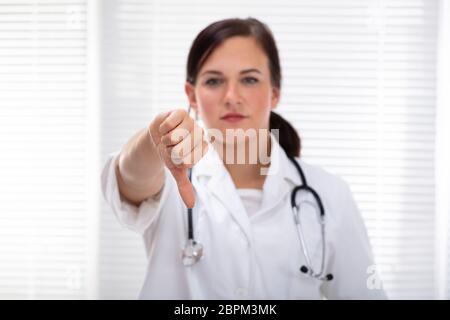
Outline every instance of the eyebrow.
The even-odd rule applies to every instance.
[[[222,72],[215,70],[206,70],[208,71],[204,71],[200,76],[207,74],[211,74],[222,75]],[[252,72],[256,72],[261,74],[261,73],[258,69],[252,68],[250,69],[246,69],[241,71],[240,74],[243,74]]]

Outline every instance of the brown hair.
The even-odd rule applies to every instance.
[[[276,88],[281,89],[281,70],[278,51],[273,35],[269,28],[265,24],[254,18],[241,19],[237,18],[231,18],[214,22],[201,31],[194,40],[190,49],[187,62],[187,67],[186,80],[193,85],[195,85],[198,73],[204,63],[214,50],[227,39],[236,36],[246,36],[254,38],[266,54],[269,61],[269,67],[271,78],[271,84]],[[269,129],[279,129],[279,143],[289,157],[299,157],[301,148],[301,140],[295,129],[292,125],[278,114],[272,111],[270,115]]]

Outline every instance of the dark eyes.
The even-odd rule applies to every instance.
[[[223,82],[223,80],[218,78],[209,78],[205,83],[206,85],[211,86],[216,86],[221,83]],[[245,84],[253,84],[258,82],[259,80],[253,77],[247,77],[242,80]]]
[[[247,77],[243,79],[246,81],[244,82],[252,84],[258,82],[258,79],[257,79],[253,77]]]
[[[222,80],[216,78],[212,78],[210,79],[209,79],[204,83],[209,86],[214,86],[220,83],[218,82]]]

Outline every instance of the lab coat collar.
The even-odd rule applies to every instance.
[[[291,192],[293,188],[301,183],[301,179],[299,174],[293,163],[291,162],[286,153],[279,143],[277,137],[273,134],[271,134],[272,149],[271,152],[271,162],[263,188],[263,200],[261,208],[266,212],[271,210],[278,205],[284,198],[286,194]]]
[[[271,132],[271,163],[267,174],[266,181],[268,180],[267,178],[272,177],[284,179],[293,184],[297,185],[301,183],[301,179],[296,169],[287,156],[285,152],[279,143],[277,137]],[[198,163],[194,166],[193,175],[197,180],[199,176],[213,177],[218,177],[222,178],[222,175],[226,169],[219,155],[212,145],[209,145],[208,151]]]
[[[246,237],[248,242],[252,242],[250,223],[245,211],[244,207],[235,188],[234,184],[231,177],[226,169],[220,156],[211,144],[210,146],[209,144],[207,153],[204,156],[193,168],[192,176],[194,188],[199,185],[203,185],[206,186],[206,192],[218,199],[230,214],[239,226]],[[205,205],[208,206],[208,199],[204,199]]]
[[[236,191],[235,186],[219,155],[212,145],[209,145],[208,151],[200,161],[194,166],[192,175],[194,186],[201,181],[205,184],[209,192],[215,196],[231,214],[247,237],[250,242],[252,241],[250,225],[250,221],[240,198]],[[263,198],[261,206],[261,212],[268,212],[279,204],[284,198],[284,196],[292,190],[294,186],[300,184],[301,179],[296,169],[289,159],[275,136],[271,132],[271,147],[270,164],[263,187]]]

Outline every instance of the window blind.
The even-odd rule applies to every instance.
[[[102,94],[101,117],[101,151],[103,164],[108,154],[121,148],[124,143],[137,131],[146,126],[154,114],[154,106],[156,102],[155,78],[156,62],[153,55],[155,44],[153,40],[155,18],[153,14],[154,1],[104,1],[101,13],[101,67],[100,78]],[[142,240],[138,235],[119,225],[113,214],[105,203],[103,203],[100,220],[100,234],[99,297],[103,299],[132,299],[136,298],[143,282],[146,268],[146,256]]]
[[[440,298],[450,299],[450,227],[450,169],[448,165],[450,161],[450,129],[448,125],[450,118],[450,94],[448,89],[450,82],[450,2],[442,0],[439,5],[438,56],[438,68],[436,124],[436,166],[435,170],[436,178],[436,205],[437,225],[436,240],[437,254],[436,269],[437,277],[436,281],[437,289],[437,296]]]
[[[8,1],[0,0],[0,149],[0,279],[0,299],[78,299],[90,296],[89,267],[89,216],[92,212],[87,206],[86,148],[87,144],[86,66],[86,1],[79,0],[63,1],[32,1],[22,0]]]

